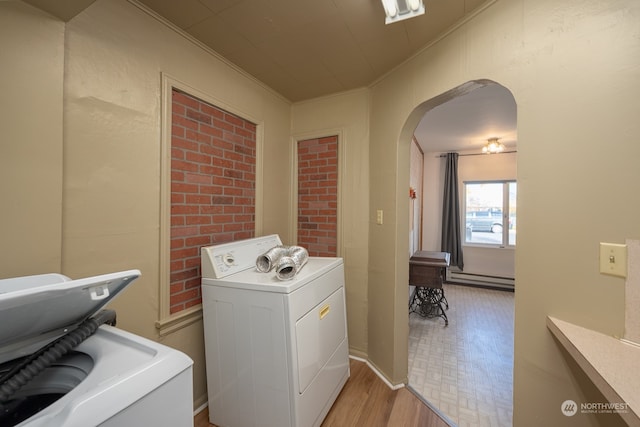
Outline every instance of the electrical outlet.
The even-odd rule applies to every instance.
[[[601,241],[600,246],[600,273],[605,274],[623,277],[627,277],[627,246],[624,244],[602,243]]]
[[[378,225],[382,225],[383,223],[383,210],[377,210],[377,218],[376,220]]]

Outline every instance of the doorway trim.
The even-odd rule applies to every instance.
[[[466,95],[476,89],[489,85],[499,85],[507,89],[515,100],[513,93],[508,87],[498,82],[487,79],[471,80],[417,105],[410,113],[401,130],[397,146],[397,194],[402,194],[410,183],[410,146],[413,142],[413,134],[419,122],[430,110],[456,98]],[[396,224],[397,241],[396,252],[396,261],[398,266],[408,265],[407,247],[409,249],[409,214],[408,207],[402,202],[401,197],[396,197],[396,207],[398,214],[398,220]],[[409,388],[415,391],[409,382],[408,357],[408,336],[409,332],[408,311],[408,304],[404,304],[403,309],[406,322],[398,321],[395,325],[394,331],[397,336],[406,337],[407,350],[406,359],[403,355],[401,361],[406,363],[406,383]],[[396,268],[396,284],[395,295],[400,295],[406,288],[408,281],[408,269]],[[444,418],[449,419],[440,409],[435,407],[421,395],[421,399]],[[397,347],[396,353],[400,351]]]

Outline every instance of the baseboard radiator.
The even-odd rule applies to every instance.
[[[447,273],[447,282],[458,283],[495,288],[501,288],[513,290],[515,289],[515,278],[510,278],[477,274],[460,271],[449,270]]]

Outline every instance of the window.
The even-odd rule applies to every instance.
[[[505,247],[506,246],[516,246],[516,205],[517,185],[516,181],[492,181],[490,182],[465,182],[465,243]]]

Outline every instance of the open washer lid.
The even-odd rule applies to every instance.
[[[0,280],[0,363],[18,357],[30,354],[67,331],[75,327],[101,309],[141,274],[139,270],[124,271],[75,280],[60,274],[47,274],[6,279]]]

